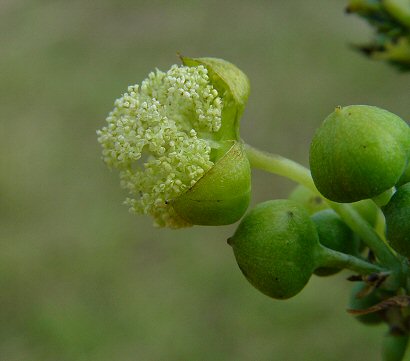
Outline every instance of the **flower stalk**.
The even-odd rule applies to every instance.
[[[360,215],[349,205],[333,202],[324,198],[331,208],[335,210],[352,230],[358,234],[364,241],[375,253],[381,263],[397,273],[401,273],[401,269],[402,265],[391,250],[378,235]],[[305,186],[320,196],[323,197],[318,191],[312,179],[308,169],[296,162],[281,156],[261,151],[249,145],[245,145],[245,150],[252,167],[285,177]]]

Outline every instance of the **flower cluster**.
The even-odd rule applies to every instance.
[[[174,65],[167,73],[158,70],[149,74],[148,78],[139,85],[128,86],[128,92],[115,101],[115,107],[106,119],[108,125],[97,132],[99,142],[103,149],[103,160],[108,166],[120,170],[121,184],[131,195],[126,201],[131,211],[153,216],[156,225],[174,228],[190,225],[176,214],[169,202],[185,192],[197,182],[214,164],[210,151],[216,144],[213,140],[221,126],[222,100],[217,91],[210,82],[207,69],[202,65],[191,67]]]

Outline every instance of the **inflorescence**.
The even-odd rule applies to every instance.
[[[99,143],[103,146],[103,160],[111,168],[117,168],[120,172],[121,184],[131,195],[125,202],[133,212],[151,215],[157,226],[176,228],[191,225],[178,216],[168,202],[182,194],[195,184],[214,164],[211,155],[211,150],[215,145],[212,139],[221,126],[222,100],[216,89],[210,83],[207,69],[203,66],[190,67],[173,65],[168,72],[154,71],[139,85],[129,86],[127,92],[120,98],[115,101],[115,106],[106,119],[108,125],[97,131]]]

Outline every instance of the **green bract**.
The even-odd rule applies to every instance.
[[[242,144],[234,141],[232,146],[216,164],[186,192],[171,201],[171,205],[180,216],[182,218],[189,223],[194,224],[208,225],[229,224],[238,220],[244,213],[248,206],[250,195],[251,174],[249,163],[243,152]]]
[[[330,209],[326,209],[315,213],[311,218],[315,225],[318,233],[320,243],[324,246],[333,250],[348,254],[355,254],[358,252],[359,244],[359,239],[334,211]],[[332,275],[340,271],[342,269],[327,267],[319,267],[313,272],[319,276],[327,276]]]
[[[130,86],[125,94],[115,102],[115,106],[107,119],[108,126],[97,132],[103,149],[103,160],[110,167],[120,170],[121,184],[131,195],[126,201],[133,212],[151,215],[156,225],[176,228],[197,224],[215,225],[232,223],[240,218],[248,206],[250,195],[250,168],[239,138],[239,121],[249,93],[249,83],[247,77],[235,66],[223,60],[210,58],[198,59],[183,58],[184,66],[173,65],[166,73],[159,70],[152,73],[139,85]]]
[[[392,197],[388,204],[383,209],[386,221],[386,237],[390,245],[398,252],[407,257],[410,257],[410,183],[406,183],[406,184],[398,188],[396,192]]]
[[[337,107],[334,112],[327,117],[317,131],[312,141],[310,151],[310,165],[313,179],[318,190],[328,199],[338,202],[353,202],[374,197],[394,186],[397,182],[406,168],[410,151],[410,128],[401,118],[385,110],[376,107],[363,105],[354,105],[345,107]]]
[[[279,299],[287,299],[300,292],[308,282],[314,269],[316,268],[315,251],[319,247],[318,238],[314,225],[305,209],[295,202],[288,200],[274,200],[259,204],[244,217],[234,235],[228,242],[232,247],[240,269],[251,284],[268,296]]]

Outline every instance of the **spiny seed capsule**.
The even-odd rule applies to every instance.
[[[358,253],[359,243],[359,239],[354,233],[342,220],[339,215],[330,209],[323,210],[314,214],[311,218],[315,225],[318,233],[320,243],[325,247],[347,254],[354,254]],[[319,276],[329,276],[339,272],[342,269],[329,267],[319,267],[313,272]]]
[[[387,205],[382,209],[386,220],[386,237],[392,248],[406,257],[410,257],[410,183],[406,183],[406,184],[398,188]]]
[[[318,190],[328,199],[338,202],[353,202],[377,196],[395,185],[406,168],[410,151],[410,128],[401,118],[387,111],[373,106],[361,105],[354,105],[345,107],[337,107],[334,112],[329,115],[318,129],[312,141],[310,151],[310,165],[313,179]]]
[[[299,293],[307,283],[316,267],[315,251],[319,246],[317,232],[306,210],[295,202],[288,200],[274,200],[259,204],[244,217],[234,235],[228,241],[232,247],[239,266],[242,272],[251,284],[263,293],[273,298],[280,299],[287,299]]]

